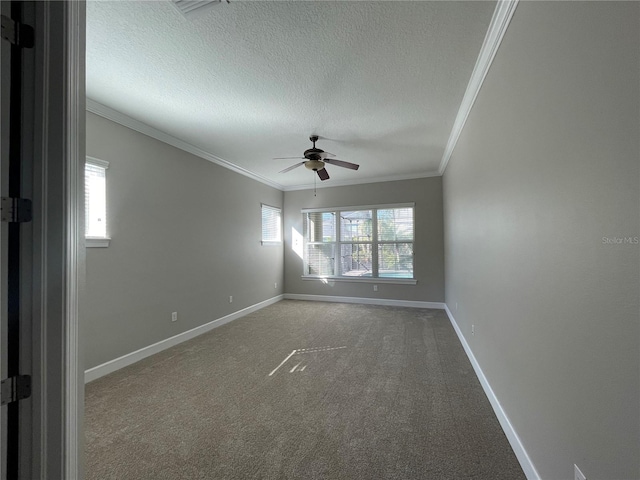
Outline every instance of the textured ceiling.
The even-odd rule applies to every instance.
[[[309,134],[321,136],[317,146],[335,154],[336,158],[361,164],[358,172],[328,165],[331,177],[323,186],[380,179],[417,177],[436,173],[495,7],[495,2],[415,1],[368,2],[364,1],[238,1],[216,5],[197,18],[187,19],[168,1],[88,1],[87,6],[87,97],[286,188],[313,184],[313,173],[301,167],[283,174],[277,173],[295,161],[272,159],[298,155],[311,146]]]

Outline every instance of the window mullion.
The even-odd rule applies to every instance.
[[[342,274],[341,269],[342,265],[341,260],[342,251],[341,228],[341,220],[340,211],[335,211],[335,234],[334,257],[334,275],[339,276]]]
[[[378,250],[378,228],[377,209],[373,208],[372,211],[372,276],[376,279],[379,275]]]

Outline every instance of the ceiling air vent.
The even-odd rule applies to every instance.
[[[187,18],[191,19],[198,16],[203,14],[207,11],[212,7],[222,2],[219,0],[204,0],[200,1],[194,0],[171,0],[172,4]]]

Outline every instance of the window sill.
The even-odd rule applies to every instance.
[[[110,238],[102,237],[85,237],[85,246],[88,248],[102,248],[109,247],[110,242]]]
[[[282,245],[282,241],[261,241],[261,244],[264,246],[280,246]]]
[[[403,278],[388,278],[384,277],[380,278],[364,277],[353,277],[321,276],[306,276],[302,275],[302,280],[316,281],[320,281],[324,283],[333,282],[371,283],[378,284],[396,284],[417,285],[417,279]]]

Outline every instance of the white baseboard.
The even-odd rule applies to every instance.
[[[458,336],[461,343],[488,398],[506,436],[528,480],[540,480],[540,476],[522,444],[518,435],[492,389],[480,366],[447,305],[444,303],[444,308],[449,318],[452,325]]]
[[[171,337],[92,368],[85,371],[85,384],[108,374],[130,365],[150,356],[160,352],[178,344],[196,337],[218,327],[275,303],[283,299],[283,294],[272,298],[243,309]]]
[[[284,299],[299,300],[328,302],[347,303],[367,304],[389,306],[410,307],[415,308],[445,309],[445,304],[441,302],[433,302],[415,301],[388,299],[353,297],[330,296],[320,295],[296,294],[284,294]]]

